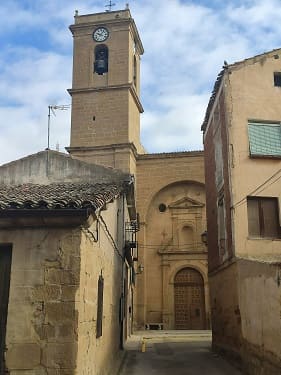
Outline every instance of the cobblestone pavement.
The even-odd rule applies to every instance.
[[[157,332],[146,331],[140,332],[129,339],[126,346],[127,351],[124,363],[121,370],[120,375],[151,375],[155,374],[170,375],[242,375],[239,371],[226,361],[211,351],[211,333],[208,331],[166,331]],[[142,348],[145,352],[141,352]]]

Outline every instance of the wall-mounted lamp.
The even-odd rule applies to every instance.
[[[207,231],[204,231],[201,235],[201,239],[205,246],[209,245],[208,244],[207,235]]]
[[[141,264],[139,264],[137,268],[137,271],[135,272],[136,276],[138,274],[142,274],[144,271],[144,266]]]

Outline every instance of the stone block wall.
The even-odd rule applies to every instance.
[[[122,220],[122,199],[108,205],[102,214],[105,224],[95,222],[89,227],[58,229],[53,228],[10,230],[1,230],[0,243],[12,243],[12,262],[6,338],[6,365],[10,375],[80,375],[84,374],[101,375],[112,375],[117,371],[122,358],[120,348],[120,334],[121,330],[119,305],[122,288],[122,273],[123,261],[114,247],[115,242],[121,254],[123,241]],[[98,279],[101,274],[104,279],[103,315],[103,332],[101,337],[96,338]]]
[[[74,374],[76,366],[77,346],[77,326],[78,318],[76,305],[79,300],[80,254],[80,234],[78,230],[30,229],[23,230],[1,231],[0,242],[5,243],[12,243],[12,263],[6,341],[6,365],[11,375],[30,374]]]
[[[281,264],[244,260],[240,259],[238,263],[239,265],[239,286],[240,304],[242,323],[242,334],[243,338],[242,345],[242,353],[244,368],[245,372],[250,374],[265,375],[275,375],[280,374],[281,370],[281,290]]]
[[[136,305],[134,310],[136,326],[143,329],[145,324],[154,322],[161,323],[165,320],[165,329],[174,329],[174,309],[173,281],[164,276],[168,273],[164,269],[172,270],[197,265],[200,270],[201,262],[207,259],[206,249],[201,241],[201,234],[206,228],[205,207],[198,211],[179,209],[177,214],[168,209],[164,214],[158,211],[159,204],[163,203],[167,205],[188,197],[200,201],[205,205],[204,176],[204,159],[203,152],[186,152],[139,155],[137,161],[137,207],[140,217],[140,230],[138,234],[139,248],[139,263],[144,265],[144,273],[137,276],[137,292]],[[189,254],[183,246],[181,247],[183,251],[172,254],[180,248],[179,234],[184,224],[194,226],[194,246]],[[168,261],[164,260],[164,254],[166,250],[170,250]],[[166,302],[168,289],[171,302],[168,308]],[[206,309],[209,310],[208,290],[206,296]],[[206,265],[204,263],[203,270],[207,273]]]

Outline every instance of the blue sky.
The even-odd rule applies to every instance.
[[[148,152],[163,152],[202,149],[202,138],[200,128],[215,79],[225,60],[230,63],[276,48],[281,47],[281,0],[237,0],[233,1],[207,0],[190,1],[186,0],[130,0],[130,8],[139,30],[145,49],[145,53],[142,59],[141,80],[142,84],[141,97],[145,112],[141,118],[141,140]],[[65,0],[9,0],[1,3],[0,12],[1,21],[0,29],[0,164],[10,161],[45,148],[47,140],[47,113],[49,104],[67,104],[71,102],[66,89],[71,87],[72,53],[72,37],[68,27],[73,21],[74,10],[79,10],[79,14],[93,13],[103,11],[106,1],[81,0],[77,1]],[[51,147],[55,149],[58,143],[61,151],[69,145],[70,123],[70,111],[57,111],[57,116],[52,118],[51,127]],[[127,1],[114,1],[116,5],[115,9],[124,9]]]

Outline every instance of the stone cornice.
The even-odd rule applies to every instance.
[[[137,94],[134,86],[133,83],[126,83],[128,84],[112,85],[111,85],[99,87],[92,88],[94,87],[88,88],[72,88],[67,90],[70,95],[72,96],[73,94],[82,93],[86,93],[103,91],[112,90],[129,90],[134,100],[136,105],[138,108],[140,113],[144,113],[144,110]]]
[[[132,143],[122,143],[118,144],[114,144],[97,146],[81,146],[67,147],[65,148],[69,153],[74,152],[85,152],[98,151],[119,150],[130,149],[136,158],[137,156],[137,150],[134,144]]]
[[[138,156],[138,160],[160,159],[174,158],[177,157],[181,158],[182,157],[202,157],[204,156],[204,152],[202,151],[182,151],[180,152],[158,153],[154,153],[140,154]]]

